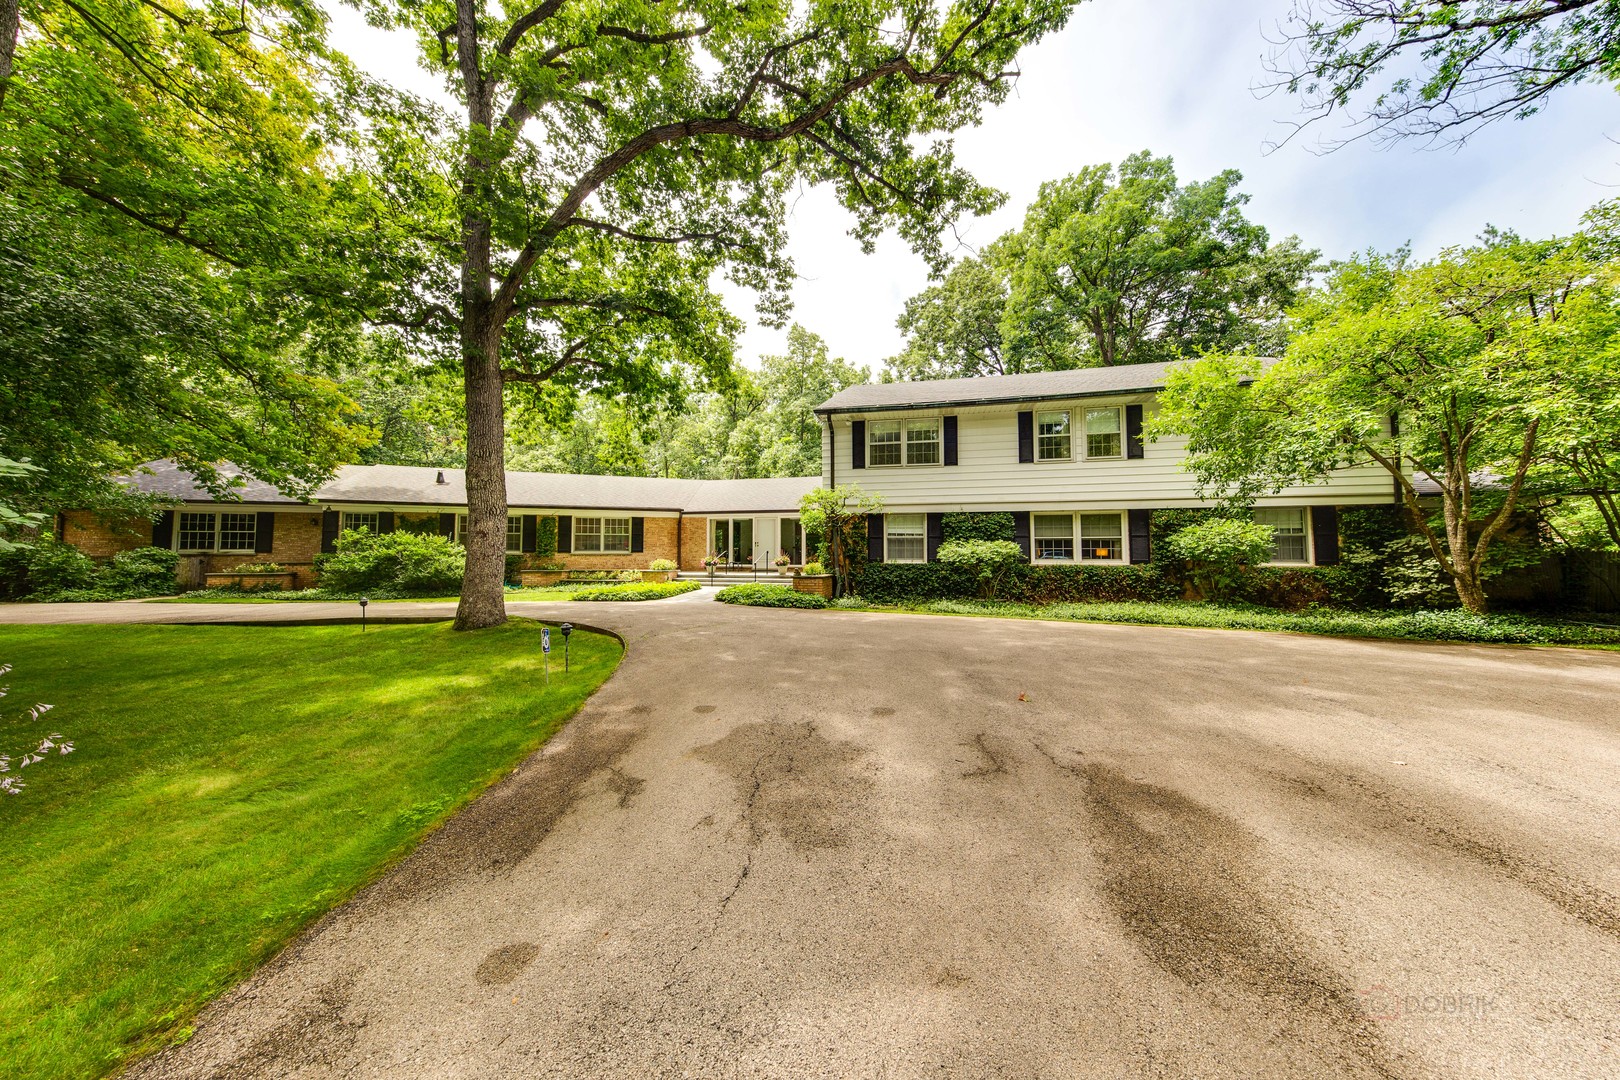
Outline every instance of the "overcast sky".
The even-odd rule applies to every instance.
[[[1250,219],[1268,227],[1274,239],[1294,233],[1329,257],[1411,242],[1420,256],[1471,239],[1488,223],[1539,236],[1569,231],[1592,203],[1620,195],[1620,107],[1620,94],[1602,85],[1563,91],[1540,116],[1489,126],[1460,149],[1425,149],[1414,143],[1379,149],[1362,142],[1325,155],[1311,152],[1309,141],[1266,152],[1298,115],[1296,100],[1287,96],[1257,97],[1252,88],[1265,77],[1266,36],[1287,12],[1289,0],[1096,0],[1079,6],[1065,30],[1022,55],[1022,77],[1009,101],[989,113],[981,127],[957,134],[958,160],[1010,198],[996,215],[967,222],[959,232],[970,250],[1017,226],[1041,182],[1144,149],[1174,157],[1180,180],[1203,179],[1229,166],[1243,172]],[[834,354],[876,370],[902,343],[894,322],[906,298],[928,285],[926,267],[903,242],[887,237],[869,257],[847,236],[850,220],[829,193],[813,188],[796,199],[790,220],[790,249],[801,277],[794,291],[794,319],[825,338]],[[412,38],[369,29],[349,8],[334,9],[334,41],[364,68],[405,88],[441,97],[443,91],[416,65]],[[784,349],[785,333],[757,325],[750,295],[727,287],[728,302],[750,323],[738,353],[745,363]]]

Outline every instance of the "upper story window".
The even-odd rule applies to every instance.
[[[629,553],[631,548],[631,519],[627,517],[575,517],[573,521],[572,550],[577,553]]]
[[[380,512],[354,512],[344,511],[341,516],[341,527],[343,531],[366,529],[376,536],[380,531]]]
[[[1122,430],[1122,411],[1118,406],[1085,410],[1086,458],[1117,458],[1123,456]]]
[[[926,514],[890,514],[885,517],[886,546],[884,559],[888,562],[904,562],[921,563],[927,560],[926,539]]]
[[[1069,460],[1072,455],[1071,419],[1069,411],[1039,412],[1036,417],[1036,461]]]
[[[506,541],[505,550],[510,554],[517,554],[522,552],[522,516],[508,516],[506,522]],[[456,530],[456,542],[466,545],[468,515],[460,513],[457,517]]]
[[[941,421],[936,418],[902,421],[877,421],[867,424],[867,467],[878,467],[940,465],[942,461]]]
[[[1302,507],[1285,507],[1281,508],[1258,508],[1253,512],[1256,523],[1273,526],[1273,551],[1271,561],[1278,563],[1309,563],[1307,510]]]
[[[254,552],[256,544],[257,515],[253,513],[227,512],[188,512],[177,514],[176,551],[185,552]]]

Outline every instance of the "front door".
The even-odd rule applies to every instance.
[[[719,556],[724,565],[746,565],[752,562],[755,552],[755,534],[753,518],[713,518],[710,527],[710,545],[711,553]]]

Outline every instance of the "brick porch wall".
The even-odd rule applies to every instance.
[[[708,551],[708,541],[709,519],[705,516],[687,516],[681,520],[682,538],[682,557],[680,569],[684,571],[702,571],[704,558]]]

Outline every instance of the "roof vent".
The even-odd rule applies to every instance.
[[[438,485],[445,485],[449,482],[446,479],[445,474],[441,469],[437,474],[435,483]]]

